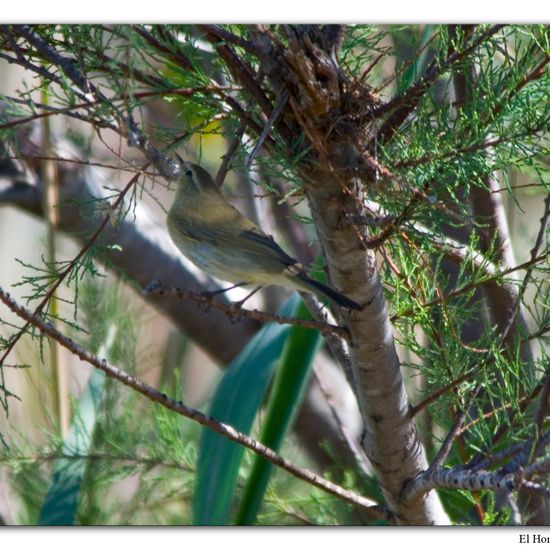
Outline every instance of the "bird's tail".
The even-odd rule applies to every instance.
[[[304,273],[306,272],[300,272],[295,278],[308,290],[315,293],[324,295],[330,299],[338,305],[351,310],[362,310],[363,308],[359,304],[343,295],[334,289],[311,278]]]

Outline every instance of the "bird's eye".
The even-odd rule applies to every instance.
[[[192,178],[193,174],[192,170],[191,169],[187,169],[185,172],[186,176],[190,178]]]

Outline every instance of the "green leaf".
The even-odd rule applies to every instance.
[[[39,525],[74,525],[86,463],[86,459],[72,458],[63,458],[56,460],[51,484],[39,516]],[[79,457],[87,454],[91,445],[98,409],[101,403],[105,379],[105,375],[102,371],[94,370],[80,399],[78,408],[68,435],[61,449],[61,455]]]
[[[261,406],[263,399],[284,346],[290,327],[271,323],[261,329],[229,366],[217,387],[210,410],[212,416],[232,426],[243,433],[249,433],[256,415]],[[233,499],[244,448],[209,430],[203,430],[199,448],[197,464],[197,476],[193,504],[193,522],[197,525],[220,525],[226,523]],[[280,308],[279,314],[287,316],[291,314],[298,300],[298,296],[294,295]]]
[[[279,451],[296,413],[309,378],[313,358],[321,342],[320,332],[294,325],[290,330],[267,406],[267,410],[260,437],[261,442],[274,450]],[[252,471],[248,478],[238,511],[236,523],[242,525],[249,525],[254,523],[269,481],[274,466],[261,457],[255,455]],[[300,301],[293,312],[293,316],[306,319],[311,317],[304,303]]]
[[[420,47],[424,48],[420,55],[412,61],[398,82],[398,93],[400,93],[412,86],[424,69],[428,58],[429,48],[425,47],[427,43],[431,38],[436,25],[430,24],[425,25],[422,35]]]

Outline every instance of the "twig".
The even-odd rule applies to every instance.
[[[546,74],[546,66],[550,61],[550,54],[547,54],[542,60],[537,67],[522,79],[514,89],[510,91],[505,101],[502,101],[495,105],[494,109],[490,112],[489,122],[494,120],[500,114],[502,107],[512,100],[527,84],[542,77]]]
[[[427,227],[417,222],[412,221],[410,226],[415,232],[423,236],[427,237],[432,246],[436,248],[443,253],[445,257],[454,262],[463,263],[467,262],[466,268],[470,267],[470,263],[476,268],[482,270],[487,276],[492,276],[498,273],[498,269],[496,265],[488,260],[478,251],[448,236],[442,236],[435,234]],[[376,201],[364,199],[363,204],[369,211],[368,215],[361,215],[347,214],[346,219],[355,224],[378,227],[397,223],[398,217],[384,209]]]
[[[363,509],[374,517],[388,521],[393,521],[391,513],[378,505],[374,505],[371,500],[346,489],[306,469],[299,468],[267,447],[250,437],[219,421],[167,396],[135,377],[111,365],[104,359],[100,359],[55,329],[52,325],[45,322],[40,319],[30,311],[21,306],[0,288],[0,300],[13,312],[43,333],[56,341],[82,360],[102,371],[109,377],[114,379],[143,395],[152,401],[168,409],[188,418],[245,447],[298,478],[338,498]]]
[[[215,178],[215,183],[218,188],[221,188],[227,174],[230,169],[230,164],[234,154],[241,143],[244,133],[245,127],[245,123],[241,121],[237,130],[230,142],[226,153],[223,155],[221,163]]]
[[[195,68],[190,60],[181,52],[170,48],[160,42],[150,33],[141,26],[137,25],[132,28],[136,33],[143,37],[146,41],[166,58],[173,62],[180,67],[191,71],[195,71]],[[165,40],[172,38],[166,32],[162,32],[162,26],[157,27]]]
[[[531,260],[536,258],[543,243],[547,228],[550,216],[550,192],[546,197],[544,202],[545,208],[542,216],[540,220],[540,226],[534,246],[530,252]],[[534,268],[534,264],[528,267],[520,288],[518,300],[523,296],[527,287]]]
[[[372,476],[372,470],[363,450],[357,441],[350,432],[347,426],[343,423],[333,399],[323,381],[322,376],[317,368],[313,368],[313,373],[314,377],[325,400],[326,401],[332,416],[340,431],[344,440],[348,446],[362,472],[367,476]]]
[[[515,266],[500,271],[493,276],[471,283],[464,285],[464,286],[449,292],[442,297],[419,305],[418,307],[426,308],[436,306],[452,298],[474,290],[478,286],[491,281],[497,281],[498,279],[515,272],[535,265],[547,259],[550,255],[550,249],[534,258],[533,258]],[[391,316],[391,321],[394,322],[398,319],[412,315],[415,311],[411,309],[397,315]]]
[[[541,125],[539,125],[524,131],[513,134],[507,134],[503,136],[489,140],[476,143],[461,147],[455,147],[450,151],[438,154],[419,157],[398,161],[390,166],[395,170],[408,168],[439,161],[456,159],[461,155],[469,153],[473,153],[495,147],[502,144],[508,143],[512,143],[527,136],[531,136],[535,133],[541,131],[545,128]],[[502,188],[499,191],[507,190],[507,188]],[[491,191],[492,194],[497,191]]]
[[[442,395],[450,391],[471,377],[481,368],[488,365],[488,361],[484,364],[482,364],[472,369],[449,383],[433,393],[415,406],[411,407],[409,414],[411,418],[412,418],[429,405],[437,400]]]
[[[280,115],[288,100],[290,95],[288,90],[284,90],[279,102],[273,111],[255,145],[248,157],[245,164],[246,168],[249,168],[254,160],[258,152],[263,145],[274,124]]]
[[[30,60],[25,58],[21,50],[14,40],[13,35],[15,33],[10,30],[10,26],[2,25],[0,29],[3,35],[7,36],[14,55],[15,53],[16,58],[10,57],[3,53],[0,53],[0,57],[4,58],[9,63],[17,64],[40,75],[47,80],[49,80],[63,86],[63,81],[59,76],[52,73],[44,67],[34,64]],[[88,99],[85,94],[78,90],[74,90],[75,95],[85,100]]]
[[[538,460],[532,464],[525,467],[525,474],[527,478],[535,474],[546,474],[550,473],[550,458],[543,458],[545,459]]]
[[[140,465],[144,465],[149,468],[159,466],[167,468],[179,469],[191,473],[196,472],[193,468],[182,462],[175,462],[159,459],[136,456],[131,456],[117,455],[105,453],[92,453],[84,454],[74,453],[55,452],[43,454],[8,457],[4,458],[0,456],[0,463],[6,464],[24,462],[35,462],[64,460],[109,461],[126,462]]]
[[[474,39],[462,50],[458,52],[454,51],[439,65],[436,60],[428,67],[424,75],[420,78],[402,94],[381,107],[376,115],[395,109],[394,113],[387,120],[378,133],[377,138],[378,142],[385,142],[392,138],[401,124],[414,109],[420,100],[426,88],[433,83],[440,74],[462,58],[472,51],[479,45],[502,29],[505,25],[494,25]]]
[[[418,203],[426,197],[424,192],[419,190],[415,190],[410,200],[405,206],[400,214],[395,217],[379,235],[370,239],[363,238],[363,245],[368,249],[374,249],[378,248],[395,233],[399,230],[400,226],[406,221],[413,212]]]
[[[466,465],[465,467],[474,471],[487,469],[511,457],[514,457],[525,450],[526,442],[522,441],[523,442],[516,443],[496,453],[483,457],[479,456],[475,458]]]
[[[58,277],[32,314],[36,317],[41,313],[57,289],[65,279],[72,271],[74,267],[77,263],[92,246],[111,219],[111,214],[121,203],[126,194],[136,182],[142,172],[138,172],[128,183],[120,193],[116,200],[110,206],[110,212],[106,215],[96,231],[75,257],[70,261],[64,271]],[[17,342],[29,327],[30,322],[27,322],[6,347],[5,351],[0,359],[0,367],[3,365],[5,360]],[[148,167],[149,163],[147,163],[141,168],[144,170]]]
[[[352,384],[352,377],[351,362],[349,350],[344,340],[349,340],[349,332],[345,329],[347,336],[343,339],[338,337],[336,333],[326,335],[327,344],[331,352],[343,369],[350,386],[354,389],[354,384]],[[300,292],[302,299],[316,322],[326,325],[333,326],[333,318],[315,295],[304,292]]]
[[[100,126],[120,132],[119,128],[108,121],[80,114],[71,112],[80,109],[85,109],[89,110],[92,106],[98,105],[104,101],[98,99],[86,101],[81,103],[65,107],[53,107],[29,100],[22,100],[18,98],[6,98],[11,102],[25,105],[34,109],[39,108],[45,111],[41,113],[34,113],[28,116],[12,120],[6,123],[0,124],[0,130],[9,128],[37,120],[38,119],[61,114]],[[132,98],[142,99],[168,96],[173,95],[184,97],[192,96],[197,93],[216,93],[224,98],[227,91],[238,89],[234,87],[214,86],[199,86],[190,88],[168,88],[161,90],[150,92],[133,92]],[[126,94],[110,97],[109,104],[112,104],[117,101],[125,101],[130,97]]]
[[[441,446],[429,469],[434,470],[441,467],[449,454],[453,442],[458,435],[466,417],[468,407],[464,406],[462,410],[457,415],[453,424]],[[475,399],[481,388],[479,385],[473,392],[470,398],[470,402]]]
[[[258,55],[257,49],[252,42],[236,35],[224,29],[220,25],[200,24],[195,26],[200,30],[204,32],[217,37],[221,40],[231,43],[243,49],[248,53],[254,55]]]
[[[250,310],[238,308],[231,304],[228,305],[214,300],[205,293],[196,293],[188,290],[166,286],[158,281],[153,281],[142,291],[146,294],[153,294],[161,296],[167,295],[171,295],[181,299],[186,299],[194,301],[198,303],[224,312],[233,319],[240,317],[244,317],[254,319],[264,323],[271,322],[300,326],[306,328],[316,330],[326,335],[336,335],[342,338],[349,338],[349,333],[345,328],[330,324],[311,320],[299,319],[271,314],[257,310]]]
[[[12,26],[14,33],[24,37],[27,42],[33,46],[46,60],[55,65],[80,89],[83,94],[84,98],[89,98],[91,92],[94,98],[99,98],[106,102],[109,100],[94,86],[86,79],[76,67],[72,60],[61,55],[49,44],[33,31],[31,27],[24,25],[19,26]]]
[[[544,382],[540,399],[539,406],[536,416],[536,423],[538,430],[539,437],[543,433],[545,421],[546,421],[547,417],[548,410],[550,398],[550,363],[547,367],[546,372],[544,378]]]
[[[114,170],[122,172],[129,172],[134,174],[138,169],[142,175],[153,177],[159,175],[155,172],[143,170],[131,165],[127,166],[123,166],[85,160],[77,158],[70,158],[57,156],[37,155],[7,155],[3,157],[5,159],[23,161],[27,160],[40,161],[53,161],[57,163],[63,163],[76,164],[80,166],[84,166],[97,167],[108,170]]]
[[[253,69],[244,62],[229,46],[225,44],[214,34],[203,28],[202,31],[205,35],[208,41],[211,42],[234,76],[238,80],[246,87],[256,100],[266,116],[271,116],[273,109],[272,105],[259,84],[254,77]]]
[[[539,494],[547,498],[550,498],[550,489],[538,483],[533,482],[528,480],[523,480],[521,486],[522,488],[534,493]]]

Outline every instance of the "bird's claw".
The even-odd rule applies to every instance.
[[[205,291],[200,293],[201,300],[198,304],[198,308],[201,313],[207,313],[210,309],[212,300],[215,294],[216,293],[214,293],[210,291]]]
[[[158,294],[162,293],[163,285],[160,280],[154,279],[147,285],[141,290],[145,294],[153,294],[157,293]]]
[[[241,317],[242,306],[245,301],[240,301],[238,302],[234,302],[230,304],[227,313],[229,318],[231,322],[235,324],[240,321]]]

